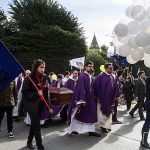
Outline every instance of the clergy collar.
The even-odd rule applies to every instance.
[[[90,75],[87,71],[83,72],[87,74]]]
[[[86,71],[84,71],[85,75],[86,73],[91,79],[92,75]]]
[[[72,77],[72,75],[68,78],[74,81],[77,81],[78,77],[75,79]]]
[[[105,71],[104,73],[108,75],[113,75],[111,74],[110,74]]]

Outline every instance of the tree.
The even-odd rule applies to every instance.
[[[13,4],[9,4],[11,8],[10,14],[11,14],[13,19],[17,25],[20,30],[32,30],[39,29],[41,25],[48,25],[58,26],[62,29],[66,31],[68,31],[81,34],[82,35],[83,35],[83,31],[78,22],[78,18],[74,16],[71,12],[66,10],[66,8],[65,8],[56,1],[50,0],[13,0]]]
[[[102,56],[102,53],[98,50],[93,50],[95,51],[91,50],[88,50],[87,56],[86,59],[88,61],[92,61],[94,63],[95,75],[98,75],[100,72],[100,66],[105,64],[107,61],[108,60],[104,60],[106,59]]]
[[[69,69],[69,60],[78,57],[85,56],[87,47],[86,48],[84,35],[83,28],[81,28],[76,17],[68,11],[63,6],[59,4],[55,1],[49,0],[13,0],[12,4],[9,4],[11,8],[10,12],[12,16],[11,20],[15,28],[11,35],[0,35],[0,37],[19,61],[25,68],[25,69],[29,69],[34,59],[41,58],[46,62],[47,67],[46,67],[48,71],[53,71],[57,73],[61,73]]]
[[[137,74],[139,70],[141,71],[145,71],[146,75],[146,76],[150,76],[150,68],[149,68],[144,65],[144,61],[142,60],[133,65],[129,64],[129,67],[132,67],[132,75],[135,77],[137,77]]]
[[[3,10],[1,8],[0,11],[0,34],[4,34],[6,25],[8,21],[7,20],[7,19],[6,15],[5,15]]]
[[[107,54],[108,50],[108,47],[106,45],[102,45],[101,48],[102,52],[106,54]]]

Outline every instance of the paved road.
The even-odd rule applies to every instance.
[[[141,128],[143,124],[144,123],[139,120],[138,114],[134,115],[137,117],[134,119],[130,118],[130,117],[125,109],[125,106],[119,106],[119,113],[118,111],[119,120],[123,121],[123,125],[113,125],[112,127],[112,131],[111,133],[107,135],[103,134],[101,138],[94,137],[90,137],[86,134],[83,134],[75,137],[71,137],[67,135],[67,133],[68,127],[61,122],[60,120],[56,120],[51,124],[49,128],[42,128],[43,143],[45,147],[46,150],[144,150],[144,149],[140,147],[140,142],[141,138],[140,131],[141,133]],[[23,122],[18,122],[20,123],[15,122],[14,125],[14,130],[15,138],[13,139],[8,139],[7,136],[6,123],[6,119],[4,119],[2,125],[2,129],[3,133],[1,134],[0,135],[0,150],[27,150],[26,145],[26,141],[28,133],[29,127],[26,127]]]

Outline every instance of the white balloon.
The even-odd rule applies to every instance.
[[[138,62],[134,60],[133,59],[131,56],[131,55],[132,54],[128,55],[126,59],[128,60],[126,61],[130,64],[134,64]]]
[[[144,32],[141,32],[137,34],[135,38],[135,43],[136,41],[137,46],[142,47],[146,47],[149,43],[149,35],[148,34]]]
[[[146,54],[150,54],[150,45],[144,48],[143,49]]]
[[[147,12],[147,17],[150,18],[150,7],[148,7]]]
[[[144,7],[140,5],[138,5],[134,7],[131,12],[131,16],[137,21],[143,21],[146,17],[146,11]]]
[[[141,31],[148,33],[150,33],[150,21],[144,21],[141,25],[140,29],[141,27]]]
[[[122,44],[117,40],[119,39],[114,38],[112,41],[112,42],[114,46],[118,46]]]
[[[128,26],[128,30],[129,34],[133,35],[137,34],[140,30],[140,27],[139,22],[135,21],[130,21],[132,22],[129,22]]]
[[[118,41],[123,44],[128,44],[129,37],[127,36],[125,37],[118,37]]]
[[[135,49],[138,48],[138,47],[135,41],[135,36],[129,36],[128,44],[130,47]]]
[[[137,48],[137,49],[131,52],[131,57],[134,59],[132,60],[138,61],[142,60],[144,56],[144,52],[142,48]]]
[[[132,4],[131,6],[127,7],[126,11],[126,15],[127,17],[132,18],[131,14],[132,10],[134,7]]]
[[[150,59],[150,55],[145,53],[144,52],[144,56],[143,60],[147,62],[148,60],[148,63]]]
[[[144,65],[149,68],[150,68],[150,61],[145,61],[144,59]]]
[[[129,46],[127,45],[122,45],[119,49],[119,54],[122,56],[127,57],[131,52],[131,50]]]
[[[128,29],[126,25],[122,23],[120,23],[116,25],[114,29],[115,34],[120,37],[124,37],[127,36],[128,32]]]
[[[119,54],[119,50],[122,45],[119,45],[115,47],[115,51],[116,49],[117,54]]]

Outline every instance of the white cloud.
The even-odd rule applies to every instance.
[[[132,4],[132,0],[111,0],[111,2],[115,3],[121,5],[119,4],[127,5],[131,5]],[[133,0],[133,1],[134,1],[135,0]]]
[[[98,18],[90,19],[84,22],[83,24],[84,28],[86,31],[85,30],[85,34],[87,38],[86,42],[87,41],[88,46],[90,46],[94,33],[96,34],[97,40],[99,45],[103,45],[104,44],[109,45],[109,44],[112,40],[111,35],[112,37],[112,32],[115,26],[119,21],[120,19],[124,18],[125,15],[123,14],[118,14],[120,15],[106,17],[104,18]]]
[[[111,0],[113,3],[126,5],[130,5],[135,4],[133,5],[138,5],[138,4],[146,6],[146,5],[150,5],[150,0]]]

